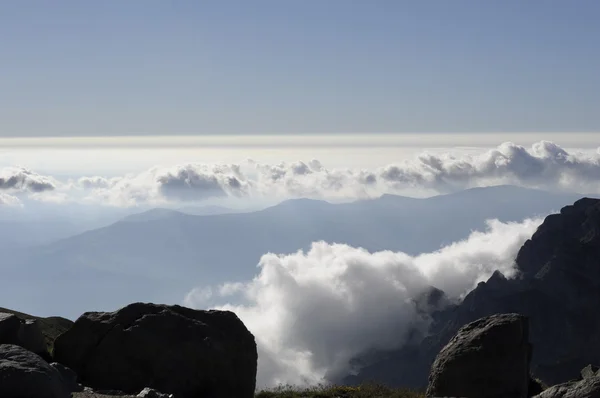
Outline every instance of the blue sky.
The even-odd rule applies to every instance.
[[[24,1],[0,3],[0,136],[73,136],[207,134],[266,134],[406,132],[501,132],[600,131],[600,23],[600,2],[589,0],[565,1],[542,0],[366,1],[335,0],[277,1],[256,0],[184,1]]]

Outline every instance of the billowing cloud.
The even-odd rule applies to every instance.
[[[162,170],[156,174],[156,181],[162,194],[166,197],[170,197],[183,200],[199,200],[212,197],[237,196],[238,197],[246,195],[246,183],[238,165],[216,165],[211,167],[204,165],[184,165],[173,168]]]
[[[527,187],[589,193],[600,193],[600,155],[594,154],[570,153],[552,142],[542,141],[533,145],[530,149],[511,143],[504,143],[498,147],[475,156],[467,155],[456,157],[450,153],[439,155],[423,153],[413,159],[371,170],[331,169],[324,168],[319,161],[273,165],[255,164],[258,171],[257,184],[263,193],[286,196],[336,197],[357,198],[379,195],[383,193],[408,193],[426,195],[444,193],[475,187],[503,184],[513,184]]]
[[[0,192],[0,206],[22,206],[22,204],[20,200],[16,197],[5,193],[4,192]]]
[[[414,161],[382,168],[378,173],[385,182],[393,187],[415,186],[433,189],[440,192],[448,192],[459,189],[496,184],[512,184],[530,187],[557,189],[595,193],[600,192],[600,156],[568,152],[552,142],[542,141],[533,145],[530,149],[511,143],[505,143],[496,148],[476,156],[465,156],[458,158],[447,155],[440,156],[428,154],[422,154]]]
[[[50,176],[45,176],[23,167],[5,167],[0,170],[0,205],[5,206],[23,206],[22,198],[28,198],[39,201],[46,201],[51,197],[57,197],[56,189],[61,185],[57,180]]]
[[[412,196],[429,196],[482,186],[509,184],[533,188],[567,191],[588,194],[600,194],[600,153],[582,153],[570,152],[549,141],[541,141],[528,148],[509,142],[476,155],[453,155],[451,151],[444,154],[423,153],[414,158],[372,169],[328,168],[318,160],[265,164],[249,160],[239,164],[217,164],[189,163],[166,167],[155,167],[140,173],[110,178],[99,176],[88,176],[62,184],[49,177],[42,176],[21,168],[12,168],[0,175],[0,189],[25,190],[32,193],[53,190],[64,192],[65,200],[82,201],[118,206],[151,205],[179,202],[195,202],[209,199],[240,198],[277,200],[302,197],[337,200],[350,200],[375,197],[388,193]]]
[[[233,296],[240,296],[243,303],[216,306],[236,312],[256,337],[259,351],[258,387],[277,385],[281,383],[301,384],[322,382],[326,374],[338,374],[350,371],[349,360],[371,349],[382,350],[395,349],[402,345],[410,330],[415,327],[425,327],[428,320],[417,312],[415,300],[431,286],[443,289],[451,300],[459,300],[479,282],[488,278],[496,269],[511,277],[514,272],[514,257],[524,241],[530,237],[542,220],[526,220],[521,223],[502,223],[493,219],[485,232],[474,232],[465,240],[445,247],[435,252],[412,256],[399,252],[384,251],[375,253],[341,244],[314,243],[309,251],[287,255],[265,254],[259,261],[259,274],[251,281],[244,283],[230,283],[217,288],[201,287],[190,292],[183,302],[188,306],[203,308],[214,305],[215,300],[228,301]]]
[[[533,145],[530,149],[511,143],[505,143],[496,148],[474,156],[470,155],[455,157],[451,153],[439,155],[424,153],[413,159],[370,170],[345,168],[328,169],[317,159],[306,162],[283,162],[276,164],[264,164],[250,161],[240,165],[216,165],[188,164],[154,172],[152,184],[160,187],[157,197],[169,200],[200,200],[211,197],[236,197],[283,198],[305,197],[327,199],[355,199],[373,197],[386,193],[406,194],[414,196],[427,196],[475,187],[503,184],[512,184],[526,187],[587,193],[600,193],[600,154],[569,153],[557,145],[546,140]]]
[[[83,177],[77,180],[73,185],[76,189],[87,191],[86,201],[98,201],[105,204],[120,206],[129,206],[139,204],[158,204],[183,201],[199,201],[210,198],[227,197],[242,197],[248,195],[248,184],[240,170],[238,165],[220,165],[186,164],[169,167],[155,167],[142,173],[113,178],[95,177]]]
[[[276,165],[256,164],[256,182],[254,186],[258,195],[269,197],[300,197],[323,198],[365,198],[370,196],[377,195],[378,189],[374,184],[375,180],[369,180],[373,173],[363,170],[341,169],[327,169],[317,160],[313,160],[308,163],[301,162],[287,163],[283,162]]]
[[[0,170],[0,190],[18,192],[33,192],[37,193],[42,192],[56,190],[56,182],[53,178],[41,175],[22,167],[8,167]]]
[[[94,177],[82,177],[78,179],[77,183],[79,187],[86,189],[90,189],[107,188],[112,186],[121,179],[120,178],[110,179],[104,177],[96,176]]]

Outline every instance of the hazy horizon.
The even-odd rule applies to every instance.
[[[14,140],[0,152],[0,186],[3,202],[7,205],[23,204],[23,200],[60,204],[77,203],[123,207],[211,201],[234,202],[256,205],[256,201],[273,200],[301,197],[344,200],[374,197],[387,193],[421,197],[481,186],[504,184],[569,192],[600,193],[600,150],[592,135],[552,136],[557,142],[541,139],[543,134],[520,136],[510,135],[487,137],[464,134],[449,136],[440,135],[350,136],[273,137],[259,136],[229,139],[222,137],[140,137],[57,139],[43,138]],[[520,145],[511,141],[502,141],[490,146],[498,138],[516,138],[532,145]]]

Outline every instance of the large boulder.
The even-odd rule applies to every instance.
[[[0,341],[4,344],[12,344],[12,341],[18,340],[18,333],[20,325],[20,321],[19,318],[12,314],[6,313],[0,313]]]
[[[43,336],[49,353],[53,351],[54,340],[61,334],[70,328],[73,324],[72,320],[60,317],[39,317],[20,312],[10,309],[4,308],[0,308],[0,313],[7,314],[4,316],[15,315],[20,319],[35,324],[35,327],[40,329]],[[50,355],[46,354],[42,357],[47,357]]]
[[[76,373],[71,369],[57,362],[53,362],[49,364],[58,371],[68,389],[73,392],[77,392],[82,391],[84,387],[76,381],[78,378]]]
[[[48,349],[45,338],[43,334],[38,321],[31,319],[21,321],[18,335],[19,337],[19,341],[23,343],[23,347],[46,358],[49,356]]]
[[[528,321],[526,317],[516,314],[502,314],[483,318],[462,327],[438,355],[431,369],[426,395],[430,397],[499,398],[524,398],[528,397],[529,373],[529,365],[531,350],[528,338]]]
[[[21,398],[67,398],[71,396],[71,392],[64,382],[59,372],[39,356],[19,346],[15,345],[4,344],[0,346],[0,397]]]
[[[54,357],[56,361],[68,366],[78,374],[80,383],[95,389],[112,389],[135,395],[147,387],[181,398],[195,397],[214,398],[226,397],[249,398],[254,396],[257,365],[257,351],[254,337],[234,313],[227,311],[202,311],[176,306],[135,303],[114,312],[90,312],[83,314],[67,332],[58,337],[55,342]]]
[[[0,313],[0,344],[12,344],[20,346],[29,350],[47,359],[49,356],[45,338],[40,328],[37,320],[33,319],[22,319],[13,314],[7,313]]]
[[[553,386],[545,390],[535,397],[533,398],[600,398],[600,374],[597,367],[596,367],[590,365],[581,371],[581,379]]]

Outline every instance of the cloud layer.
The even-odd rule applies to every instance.
[[[237,197],[245,197],[249,195],[248,188],[249,183],[241,172],[239,165],[221,165],[186,164],[170,167],[156,167],[136,175],[129,175],[121,177],[107,178],[97,176],[80,178],[76,181],[70,181],[69,189],[83,191],[85,202],[98,202],[118,206],[130,206],[138,204],[163,204],[173,202],[201,201],[212,198]]]
[[[445,247],[438,251],[413,257],[401,252],[384,251],[375,253],[341,244],[314,243],[309,251],[287,255],[265,254],[259,262],[259,274],[250,282],[225,284],[217,289],[201,287],[190,292],[183,302],[188,306],[203,308],[237,297],[246,303],[239,305],[228,304],[217,307],[236,312],[256,337],[259,351],[258,387],[273,386],[283,383],[310,384],[322,382],[327,374],[338,374],[351,371],[349,360],[371,349],[385,350],[399,348],[412,328],[426,326],[427,319],[418,314],[414,300],[431,285],[445,291],[450,299],[459,300],[479,282],[486,279],[497,269],[510,276],[514,273],[513,260],[522,243],[530,237],[542,220],[526,220],[521,223],[502,223],[493,219],[485,232],[474,232],[465,240]]]
[[[3,169],[0,175],[0,190],[13,191],[22,196],[33,195],[33,199],[62,198],[66,201],[79,201],[117,206],[154,205],[182,202],[194,202],[219,198],[281,199],[299,197],[331,199],[351,199],[375,197],[385,193],[393,193],[414,196],[427,196],[475,187],[503,184],[511,184],[528,187],[592,194],[600,194],[600,151],[595,154],[570,153],[552,142],[541,141],[528,148],[511,143],[504,143],[497,147],[474,156],[470,155],[454,156],[451,152],[440,155],[423,153],[415,158],[373,169],[327,168],[318,159],[307,162],[284,162],[277,164],[265,164],[249,161],[238,164],[214,164],[190,163],[167,167],[155,167],[140,173],[111,178],[89,176],[64,182],[21,168]]]
[[[0,190],[17,192],[22,191],[34,192],[34,193],[54,190],[56,187],[56,182],[50,177],[40,175],[32,171],[22,167],[11,167],[0,170]]]
[[[60,183],[50,176],[44,176],[26,168],[22,167],[8,167],[0,170],[0,205],[11,206],[22,206],[22,203],[18,196],[28,196],[34,198],[47,192],[51,192],[55,190]]]

